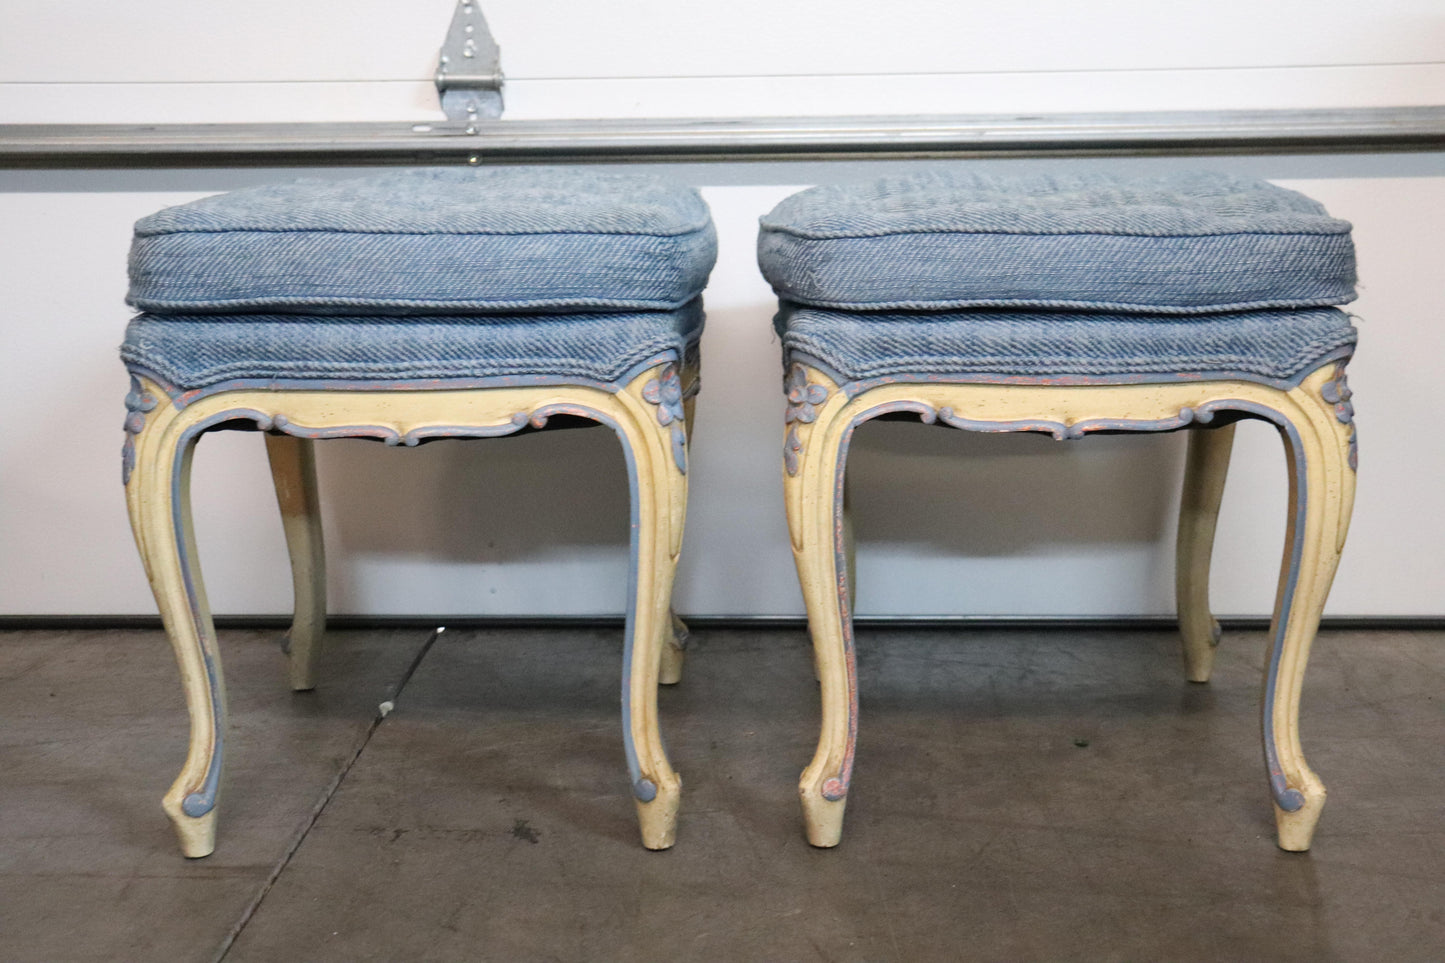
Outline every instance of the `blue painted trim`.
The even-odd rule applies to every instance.
[[[1091,432],[1106,431],[1171,431],[1193,423],[1206,424],[1213,418],[1213,413],[1203,409],[1182,408],[1177,418],[1163,419],[1148,423],[1149,427],[1139,428],[1139,422],[1119,419],[1094,419],[1078,422],[1071,425],[1048,420],[1005,422],[975,421],[959,417],[948,406],[937,409],[937,421],[948,426],[964,430],[986,433],[1031,432],[1047,433],[1061,441],[1081,439]]]
[[[526,427],[543,428],[551,415],[564,414],[590,419],[612,428],[621,443],[627,466],[631,505],[629,586],[625,621],[622,684],[622,715],[624,750],[633,792],[638,801],[649,802],[657,797],[657,785],[643,777],[631,729],[630,681],[634,668],[637,587],[639,583],[640,515],[640,488],[635,456],[627,435],[614,419],[592,408],[577,404],[559,403],[541,407],[529,413],[515,412],[509,424],[498,426],[439,426],[414,430],[402,436],[389,427],[360,425],[321,429],[297,425],[280,415],[272,417],[249,407],[221,411],[187,428],[178,440],[172,463],[172,526],[193,626],[200,644],[213,712],[215,737],[209,766],[200,788],[184,797],[181,811],[194,818],[210,812],[215,807],[224,750],[224,708],[221,703],[213,632],[207,632],[211,622],[203,617],[182,522],[183,508],[180,486],[182,460],[200,435],[229,422],[249,420],[262,430],[276,430],[302,438],[379,437],[391,444],[413,445],[426,437],[495,437],[514,433]]]
[[[1089,432],[1104,430],[1150,432],[1175,430],[1190,424],[1208,424],[1220,411],[1234,411],[1275,424],[1285,439],[1295,466],[1293,539],[1281,591],[1262,708],[1264,752],[1272,796],[1281,810],[1296,813],[1306,802],[1301,790],[1290,787],[1280,764],[1273,717],[1280,664],[1300,574],[1308,506],[1308,470],[1302,440],[1295,425],[1285,415],[1264,405],[1240,399],[1220,399],[1182,410],[1177,417],[1153,420],[1099,419],[1067,426],[1051,421],[983,422],[959,418],[947,408],[937,409],[920,401],[893,401],[863,410],[851,419],[841,439],[835,473],[834,527],[835,537],[835,565],[849,695],[849,730],[844,758],[837,775],[824,782],[823,798],[838,801],[846,796],[852,775],[857,731],[857,701],[856,659],[848,594],[846,557],[843,535],[842,501],[847,455],[853,432],[863,423],[888,413],[904,411],[916,412],[925,423],[941,422],[956,428],[975,431],[1046,431],[1058,439],[1077,438]]]

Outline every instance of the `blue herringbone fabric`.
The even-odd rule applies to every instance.
[[[895,375],[976,376],[1084,375],[1102,378],[1146,375],[1243,374],[1271,380],[1290,380],[1317,367],[1324,358],[1355,343],[1357,334],[1346,314],[1334,308],[1258,311],[1192,317],[1033,311],[899,312],[877,313],[844,312],[785,303],[774,320],[787,357],[797,352],[819,360],[848,381]]]
[[[966,171],[889,178],[864,184],[817,187],[789,197],[761,220],[757,257],[763,273],[782,298],[816,306],[855,310],[951,310],[964,307],[1053,308],[1165,315],[1344,304],[1354,299],[1355,263],[1349,223],[1329,217],[1319,204],[1297,193],[1255,180],[1202,171],[1132,180],[1101,173],[1007,178]]]
[[[161,211],[137,222],[131,253],[129,303],[151,313],[260,313],[412,315],[674,309],[700,295],[716,257],[716,237],[707,207],[695,190],[642,174],[614,174],[578,168],[554,169],[467,168],[396,171],[368,178],[340,181],[305,180],[218,195]]]
[[[661,311],[510,316],[437,316],[397,319],[372,316],[218,315],[178,316],[143,314],[130,321],[120,353],[125,363],[154,373],[176,388],[193,389],[233,380],[399,380],[539,376],[614,381],[642,362],[670,350],[681,360],[695,347],[704,323],[700,299],[675,311]]]

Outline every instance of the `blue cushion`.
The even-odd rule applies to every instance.
[[[1290,382],[1355,344],[1357,333],[1346,314],[1334,308],[1262,311],[1192,317],[1033,311],[976,311],[953,313],[853,313],[785,304],[775,320],[787,357],[798,353],[820,361],[847,382],[890,376],[992,377],[1070,375],[1120,381],[1200,375]]]
[[[695,190],[642,174],[614,174],[581,169],[453,168],[394,171],[368,178],[339,181],[307,180],[233,192],[162,210],[137,222],[131,253],[129,302],[144,311],[170,313],[270,313],[423,315],[679,308],[699,295],[716,258],[716,238],[707,207]]]
[[[939,310],[969,307],[1040,307],[1168,315],[1344,304],[1354,299],[1355,263],[1349,223],[1329,217],[1319,204],[1299,194],[1257,180],[1197,171],[1140,180],[1097,174],[1009,177],[954,172],[888,178],[864,184],[816,187],[787,198],[762,220],[757,252],[761,270],[781,297],[810,305],[855,310]]]
[[[638,366],[668,351],[681,360],[694,350],[704,324],[700,299],[672,312],[571,313],[553,316],[436,316],[399,319],[370,316],[220,315],[141,315],[130,321],[120,353],[128,366],[152,373],[177,389],[195,389],[229,381],[395,381],[513,377],[612,382],[625,378]]]

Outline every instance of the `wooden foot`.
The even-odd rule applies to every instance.
[[[829,800],[811,785],[800,789],[806,837],[810,845],[821,848],[831,848],[840,844],[847,799]]]
[[[289,682],[294,691],[312,690],[316,685],[315,665],[320,653],[326,622],[326,577],[324,547],[313,440],[281,434],[267,434],[266,445],[292,569],[294,614],[286,648],[289,660]]]
[[[1315,778],[1304,793],[1304,803],[1299,810],[1291,812],[1281,809],[1277,802],[1273,807],[1277,831],[1277,843],[1280,849],[1291,852],[1305,852],[1309,850],[1314,832],[1319,821],[1326,798],[1325,787]]]
[[[1226,479],[1234,436],[1235,426],[1231,424],[1220,428],[1190,430],[1176,547],[1176,601],[1187,679],[1201,683],[1209,680],[1221,630],[1210,609],[1209,596],[1210,563],[1218,516]]]
[[[676,779],[671,783],[658,788],[657,795],[649,802],[635,800],[642,843],[648,850],[663,850],[671,848],[675,844],[677,819],[681,793],[680,779]]]
[[[183,855],[188,858],[200,858],[210,855],[215,848],[217,821],[217,810],[213,809],[201,816],[192,818],[166,804],[167,814],[171,817]]]

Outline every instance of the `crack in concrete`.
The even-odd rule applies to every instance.
[[[291,840],[286,849],[241,915],[225,936],[212,959],[213,963],[222,963],[290,862],[366,748],[375,732],[393,709],[401,694],[435,642],[445,630],[445,626],[437,626],[420,647],[386,700],[382,702],[346,760],[329,783]]]

